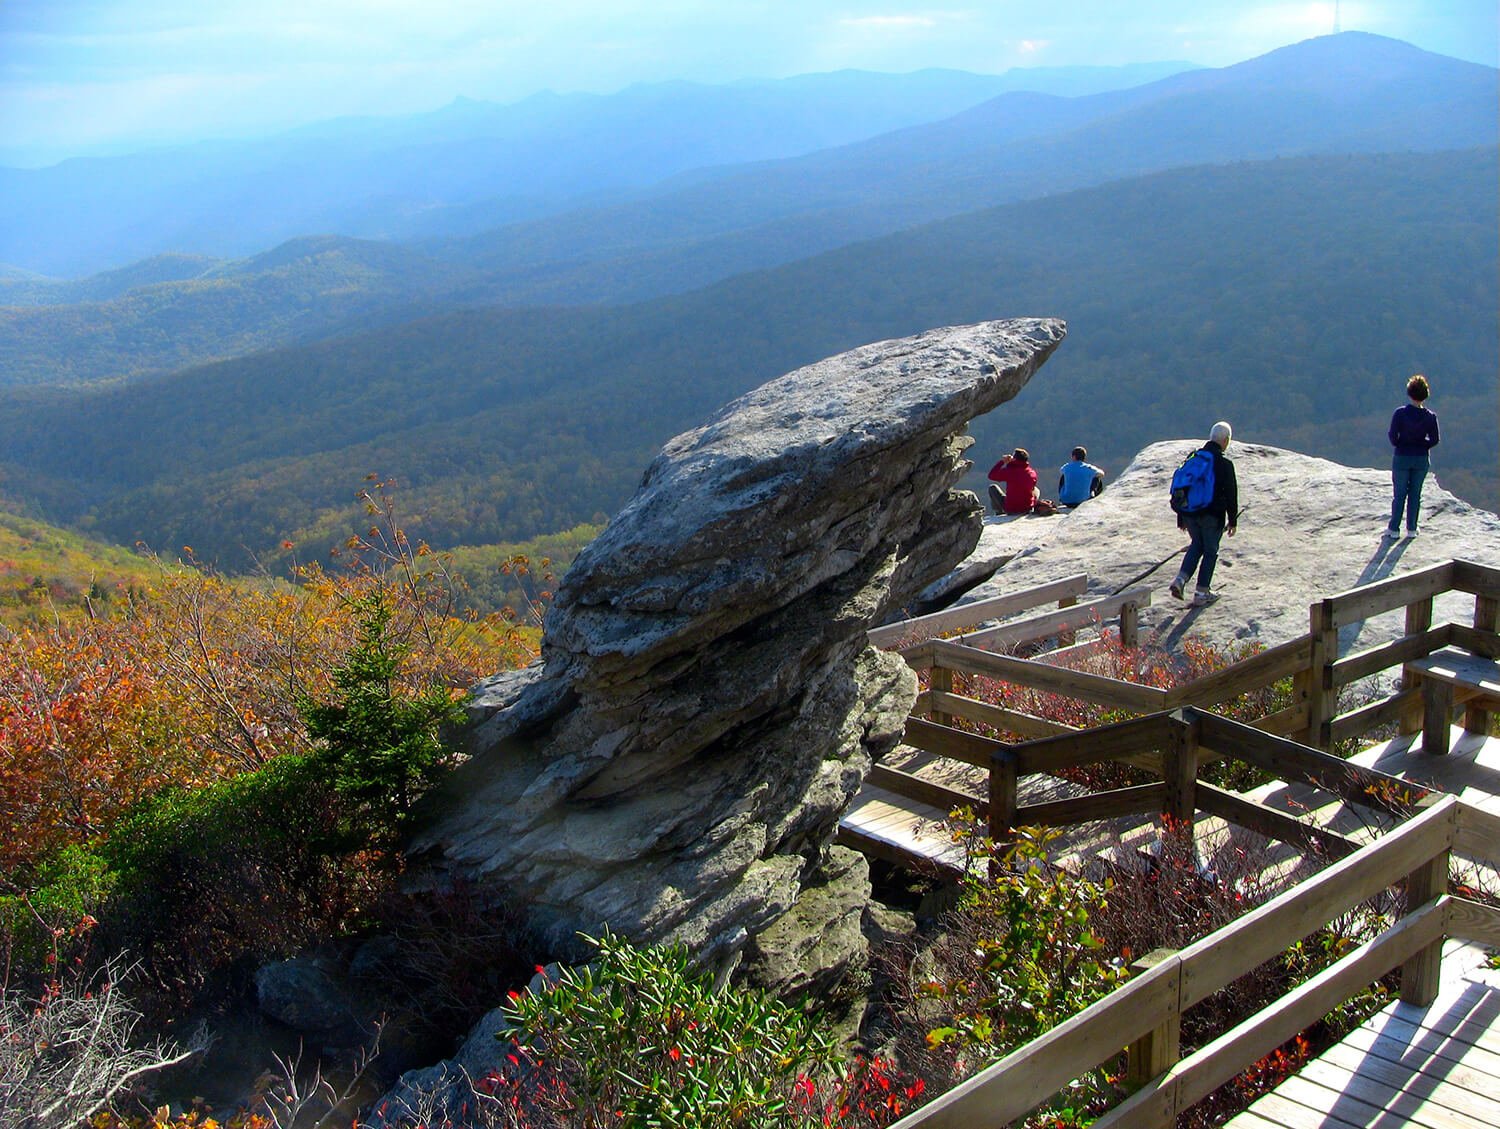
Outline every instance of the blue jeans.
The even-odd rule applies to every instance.
[[[1403,508],[1405,512],[1405,528],[1408,533],[1417,530],[1422,485],[1429,469],[1429,458],[1426,454],[1415,456],[1397,454],[1392,457],[1393,500],[1388,528],[1393,532],[1399,529]]]
[[[1182,575],[1190,579],[1197,568],[1197,590],[1209,591],[1216,564],[1223,530],[1220,517],[1212,513],[1182,514],[1184,526],[1192,541],[1186,552],[1181,570]]]

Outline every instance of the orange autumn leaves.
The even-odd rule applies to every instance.
[[[352,601],[378,587],[396,612],[393,628],[411,643],[402,683],[412,691],[438,681],[458,696],[480,677],[528,661],[536,634],[502,620],[457,618],[442,574],[361,567],[339,575],[304,569],[300,584],[249,584],[224,580],[199,568],[162,568],[158,582],[110,617],[61,620],[0,639],[0,874],[13,874],[66,845],[102,836],[129,806],[166,785],[197,786],[257,767],[278,754],[309,749],[309,740],[297,709],[299,695],[321,696],[356,635]]]

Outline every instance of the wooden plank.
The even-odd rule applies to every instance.
[[[1450,896],[1450,910],[1449,929],[1450,935],[1469,942],[1485,945],[1494,948],[1500,948],[1500,911],[1491,906],[1462,897]]]
[[[1305,701],[1250,723],[1252,727],[1277,736],[1288,737],[1306,730],[1309,719],[1309,709]]]
[[[1500,663],[1451,648],[1447,648],[1406,663],[1404,667],[1426,679],[1430,679],[1458,687],[1470,688],[1488,696],[1500,696]]]
[[[1165,707],[1165,691],[1089,673],[1070,670],[980,650],[944,640],[933,642],[934,659],[945,667],[965,673],[979,675],[1141,713],[1157,712]]]
[[[1077,1078],[1177,1014],[1177,962],[1170,959],[1120,987],[1104,998],[894,1124],[891,1129],[966,1129],[1004,1125],[1024,1115]]]
[[[988,818],[988,802],[983,798],[959,789],[954,789],[906,772],[880,764],[874,764],[866,778],[869,783],[900,796],[910,798],[947,812],[964,807],[972,808],[979,817]]]
[[[1366,806],[1387,806],[1404,812],[1410,807],[1395,799],[1411,791],[1411,785],[1400,778],[1360,766],[1308,747],[1261,732],[1249,726],[1209,714],[1202,714],[1202,739],[1204,746],[1225,756],[1236,757],[1265,770],[1285,781],[1307,783]]]
[[[1002,649],[1053,637],[1071,631],[1091,626],[1118,615],[1123,606],[1132,605],[1138,608],[1151,605],[1151,591],[1150,587],[1139,587],[1120,594],[1075,604],[1047,613],[962,635],[961,640],[966,646]]]
[[[886,839],[867,834],[859,829],[842,823],[835,836],[835,841],[839,844],[918,874],[935,875],[950,881],[963,878],[962,869],[941,856],[922,854],[902,847]]]
[[[1312,644],[1310,637],[1304,635],[1182,685],[1167,692],[1167,708],[1191,705],[1200,707],[1217,703],[1245,692],[1262,688],[1307,668],[1311,660]]]
[[[1500,858],[1500,817],[1470,804],[1465,804],[1459,811],[1455,849],[1466,856],[1476,858]]]
[[[1406,917],[1281,998],[1275,1006],[1265,1009],[1215,1039],[1174,1067],[1167,1076],[1176,1075],[1179,1081],[1178,1099],[1181,1109],[1196,1103],[1250,1065],[1318,1020],[1385,973],[1443,935],[1447,907],[1442,903],[1434,903]],[[1247,972],[1261,962],[1244,961],[1241,968]],[[1189,1006],[1189,991],[1184,983],[1183,1007]],[[1188,953],[1183,951],[1184,975],[1188,967]]]
[[[1335,917],[1390,886],[1439,853],[1451,848],[1456,828],[1456,799],[1445,797],[1430,808],[1387,835],[1183,950],[1183,1008],[1189,1007],[1261,964]]]
[[[1152,814],[1162,811],[1167,794],[1166,784],[1160,782],[1094,793],[1062,800],[1019,806],[1016,811],[1015,822],[1016,826],[1066,826],[1129,815]]]
[[[1462,624],[1451,624],[1450,628],[1451,636],[1451,644],[1487,658],[1500,658],[1500,636]]]
[[[1440,988],[1443,939],[1439,939],[1415,953],[1402,965],[1400,998],[1407,1003],[1425,1007],[1435,999]],[[1408,875],[1403,898],[1403,918],[1421,911],[1423,907],[1446,894],[1451,851],[1444,851],[1419,866]],[[1449,927],[1445,916],[1444,931]]]
[[[1009,750],[1010,746],[995,739],[965,732],[919,718],[908,717],[903,742],[916,748],[987,769],[997,751]]]
[[[1454,570],[1452,588],[1479,596],[1500,598],[1500,569],[1465,560],[1452,561]]]
[[[1186,720],[1170,727],[1166,744],[1162,752],[1162,775],[1166,789],[1165,812],[1180,825],[1191,826],[1196,808],[1195,797],[1201,722],[1195,710]]]
[[[1063,599],[1074,598],[1086,594],[1088,582],[1087,574],[1076,574],[1030,588],[956,606],[936,612],[871,629],[867,634],[870,644],[879,647],[889,646],[909,637],[914,639],[954,631]]]
[[[1198,806],[1207,813],[1271,839],[1322,852],[1332,859],[1341,859],[1361,847],[1360,842],[1333,831],[1324,829],[1230,791],[1200,781],[1197,786]]]
[[[951,715],[991,726],[1000,731],[1015,733],[1024,737],[1043,737],[1078,731],[1075,727],[1052,721],[1019,711],[993,705],[965,696],[933,690],[930,694],[931,705]],[[914,708],[913,713],[924,712]]]
[[[1163,748],[1170,739],[1173,729],[1183,723],[1165,714],[1157,714],[1078,732],[1033,740],[1013,746],[1020,774],[1053,773],[1065,768],[1147,753]]]
[[[1408,635],[1389,643],[1353,653],[1333,663],[1332,685],[1337,688],[1402,664],[1412,659],[1425,656],[1450,644],[1453,625],[1443,624],[1413,635]]]
[[[1293,1100],[1282,1094],[1274,1092],[1261,1098],[1245,1112],[1226,1123],[1226,1129],[1260,1129],[1265,1126],[1271,1129],[1371,1129],[1370,1123],[1350,1121],[1339,1117],[1323,1108],[1314,1109]]]
[[[1422,695],[1419,689],[1403,691],[1332,719],[1328,726],[1331,742],[1335,743],[1357,737],[1380,725],[1399,721],[1401,714],[1410,706],[1421,701]]]
[[[1454,565],[1449,561],[1358,587],[1336,595],[1325,601],[1332,609],[1330,628],[1337,629],[1442,593],[1453,587]]]
[[[1336,1078],[1358,1076],[1398,1092],[1413,1094],[1440,1102],[1442,1106],[1472,1117],[1487,1118],[1491,1127],[1500,1126],[1500,1103],[1489,1095],[1495,1093],[1492,1080],[1483,1089],[1479,1079],[1489,1077],[1477,1071],[1438,1069],[1428,1073],[1417,1064],[1406,1066],[1377,1055],[1367,1055],[1344,1042],[1331,1048],[1300,1073],[1312,1080],[1328,1084]],[[1335,1076],[1328,1068],[1341,1073]]]
[[[1386,1012],[1349,1033],[1342,1042],[1350,1048],[1361,1053],[1419,1067],[1429,1063],[1446,1077],[1460,1084],[1467,1084],[1467,1070],[1479,1078],[1500,1078],[1500,1052],[1475,1045],[1472,1041],[1401,1020]],[[1491,1085],[1481,1092],[1500,1093],[1500,1085]]]
[[[1284,1096],[1312,1108],[1320,1105],[1364,1126],[1374,1126],[1379,1124],[1408,1125],[1423,1129],[1497,1129],[1493,1123],[1476,1119],[1418,1095],[1399,1092],[1379,1082],[1332,1068],[1320,1069],[1316,1062],[1307,1064],[1299,1074],[1286,1080],[1277,1090]]]

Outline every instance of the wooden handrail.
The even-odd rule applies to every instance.
[[[1264,689],[1278,680],[1307,669],[1311,656],[1311,636],[1303,635],[1181,685],[1166,692],[1166,708],[1211,705],[1249,691]]]
[[[945,631],[954,631],[1060,600],[1070,601],[1087,593],[1088,574],[1077,574],[1027,589],[945,609],[941,611],[870,629],[868,636],[870,644],[879,647],[891,645],[909,636],[914,638],[934,636]]]
[[[1320,601],[1330,612],[1329,625],[1335,630],[1425,598],[1431,598],[1453,587],[1454,562],[1448,561],[1351,589]]]
[[[967,646],[987,649],[1013,647],[1077,630],[1117,615],[1126,607],[1142,608],[1151,605],[1151,591],[1150,587],[1138,587],[1119,594],[1102,597],[1032,617],[961,635],[959,641]]]
[[[1055,1028],[896,1123],[893,1129],[995,1129],[1023,1116],[1078,1077],[1117,1055],[1123,1047],[1179,1020],[1182,1012],[1369,898],[1425,868],[1443,867],[1456,842],[1500,832],[1500,821],[1447,796],[1391,834],[1356,851],[1309,880],[1175,954]],[[1487,943],[1500,942],[1500,911],[1439,892],[1373,939],[1267,1008],[1165,1071],[1094,1124],[1109,1127],[1140,1126],[1162,1129],[1179,1113],[1385,973],[1440,951],[1441,938],[1449,934]]]
[[[930,644],[933,665],[963,673],[989,677],[1144,714],[1166,709],[1166,693],[1161,690],[1099,675],[1076,671],[983,651],[946,640],[935,640]]]

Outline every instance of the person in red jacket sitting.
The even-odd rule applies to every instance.
[[[1053,504],[1041,498],[1037,487],[1038,477],[1029,460],[1029,453],[1023,448],[1017,447],[1011,455],[1002,456],[988,474],[991,484],[989,488],[990,501],[995,512],[1012,515],[1056,512]]]

